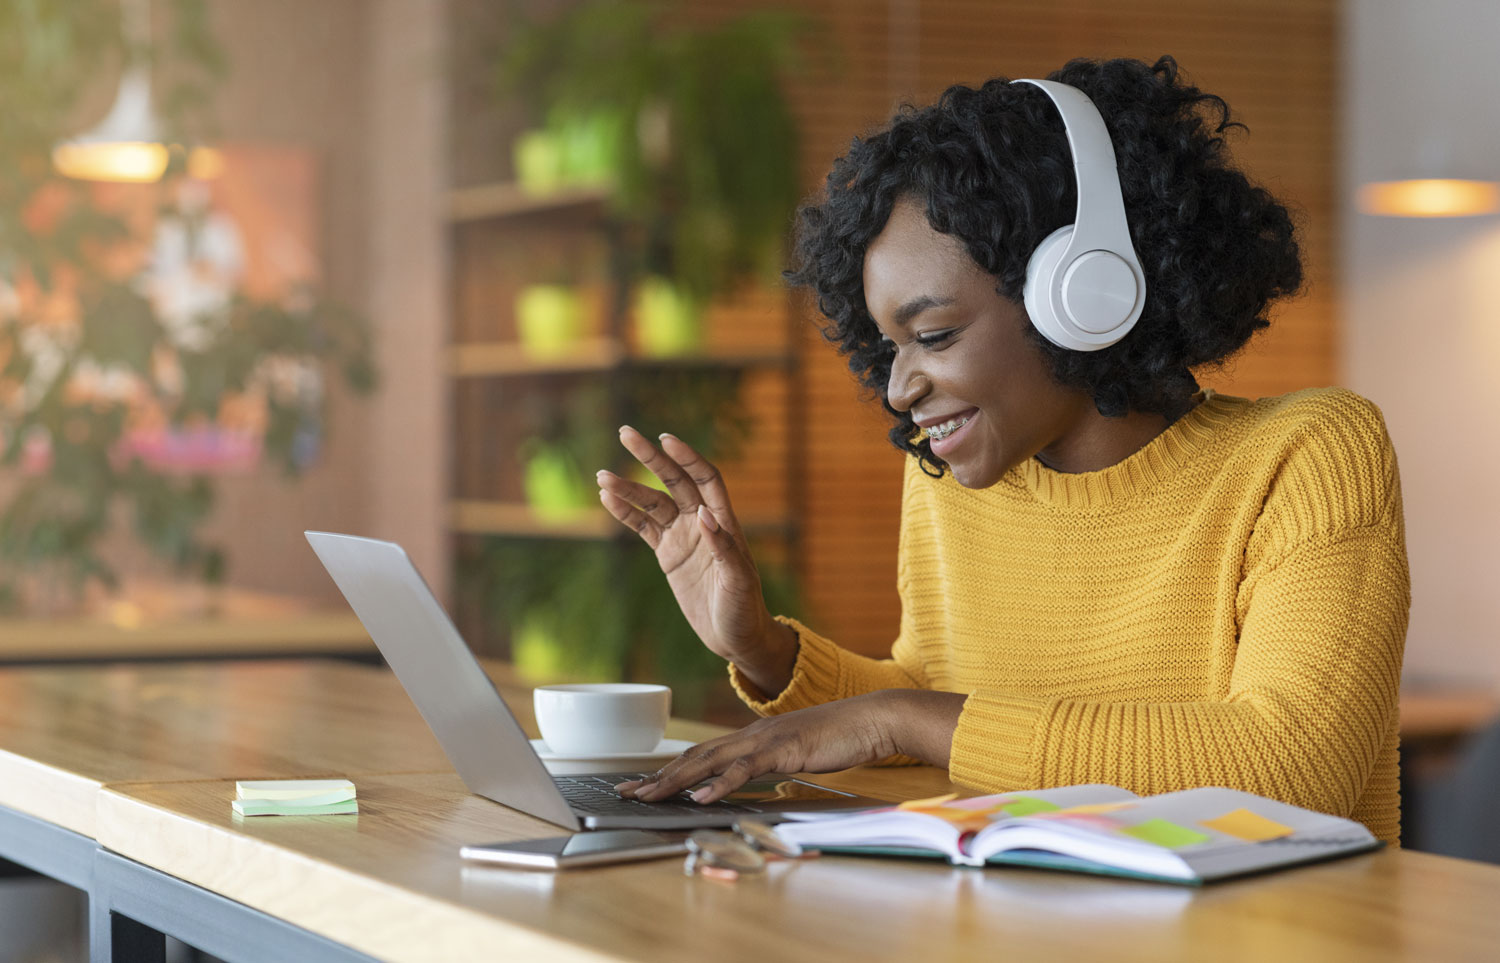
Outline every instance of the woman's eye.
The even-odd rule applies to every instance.
[[[924,334],[917,336],[914,340],[919,344],[925,347],[930,347],[943,344],[949,340],[955,332],[951,329],[936,332]]]

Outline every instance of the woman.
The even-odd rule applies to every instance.
[[[790,279],[815,291],[828,336],[897,422],[889,437],[907,454],[898,575],[904,613],[890,660],[866,659],[765,608],[753,563],[718,471],[680,440],[664,434],[660,447],[626,427],[621,442],[667,485],[671,497],[601,471],[602,503],[653,548],[687,618],[709,648],[728,660],[737,691],[764,718],[741,731],[693,748],[645,782],[622,784],[621,792],[650,802],[706,781],[693,797],[708,803],[762,772],[827,771],[901,756],[950,769],[954,781],[991,792],[1102,781],[1147,794],[1201,785],[1230,786],[1362,821],[1383,840],[1398,840],[1397,691],[1410,596],[1396,461],[1378,409],[1349,391],[1322,388],[1252,402],[1199,389],[1191,370],[1224,362],[1265,325],[1268,305],[1301,286],[1301,264],[1288,211],[1228,164],[1221,134],[1231,126],[1225,102],[1184,83],[1170,57],[1155,63],[1073,61],[1049,78],[1084,92],[1105,120],[1145,294],[1138,322],[1120,342],[1096,351],[1058,347],[1032,324],[1022,298],[1030,253],[1057,228],[1073,223],[1078,192],[1060,108],[1037,85],[993,80],[977,90],[954,86],[932,107],[906,110],[835,163],[824,198],[799,212],[798,264]]]

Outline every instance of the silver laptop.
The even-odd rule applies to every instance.
[[[623,799],[612,789],[617,782],[641,777],[640,773],[555,776],[549,773],[492,683],[403,549],[393,542],[309,530],[304,534],[407,692],[470,791],[568,829],[642,828],[671,829],[729,825],[744,815],[774,819],[780,812],[871,808],[890,803],[833,790],[783,776],[761,778],[717,803],[702,805],[688,800],[686,790],[679,798],[652,803]]]

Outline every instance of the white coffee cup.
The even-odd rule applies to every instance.
[[[634,683],[600,683],[541,686],[535,689],[533,696],[534,713],[542,738],[553,752],[569,756],[582,756],[652,751],[661,742],[670,712],[671,689],[662,685]]]

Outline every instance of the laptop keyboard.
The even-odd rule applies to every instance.
[[[706,811],[756,813],[762,810],[738,804],[722,802],[703,804],[692,802],[687,791],[674,798],[657,802],[646,802],[621,797],[614,788],[618,783],[646,778],[646,774],[634,773],[613,774],[559,775],[553,776],[553,780],[569,805],[575,811],[591,815],[640,815],[654,813],[682,813],[701,814]]]

